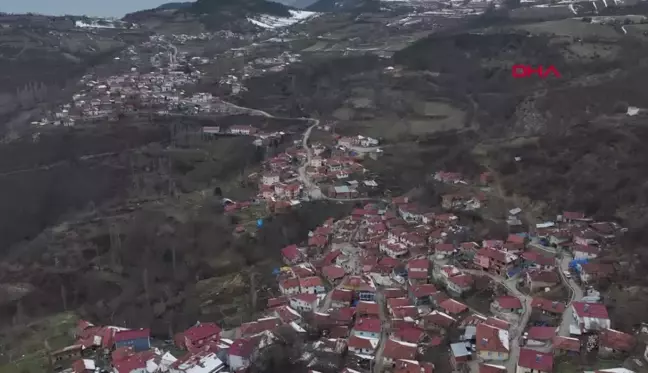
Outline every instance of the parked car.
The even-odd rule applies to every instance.
[[[564,270],[563,272],[564,276],[568,279],[571,279],[572,278],[571,274],[568,270]]]

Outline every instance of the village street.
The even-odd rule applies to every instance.
[[[564,254],[559,260],[559,272],[563,282],[571,291],[571,295],[570,300],[563,314],[559,330],[559,335],[568,337],[570,335],[569,331],[571,323],[573,322],[572,309],[571,304],[575,301],[580,301],[584,295],[582,288],[572,279],[567,278],[564,272],[569,270],[569,263],[572,258]]]
[[[374,359],[374,363],[372,373],[381,373],[383,369],[383,364],[384,360],[383,358],[386,342],[389,337],[389,332],[390,320],[388,314],[384,311],[386,311],[386,300],[383,293],[381,291],[377,291],[375,300],[379,306],[379,315],[381,322],[381,334],[378,347]]]
[[[479,270],[472,270],[464,269],[464,272],[478,276],[485,275],[489,277],[494,281],[503,286],[514,296],[521,300],[523,312],[520,316],[518,323],[512,326],[509,331],[510,341],[510,349],[509,358],[507,362],[507,369],[510,373],[515,371],[520,352],[520,347],[519,342],[523,335],[523,332],[530,318],[532,307],[531,308],[532,298],[520,292],[516,286],[517,278],[515,277],[507,280],[500,276],[497,276],[487,272]]]

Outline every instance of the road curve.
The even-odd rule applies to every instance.
[[[487,276],[497,283],[505,287],[511,294],[519,299],[523,307],[523,312],[518,321],[517,325],[513,325],[509,331],[510,343],[510,349],[509,358],[506,364],[507,371],[511,372],[515,372],[520,352],[520,346],[519,342],[523,335],[523,332],[529,320],[531,313],[532,306],[531,308],[532,297],[531,297],[520,292],[515,285],[515,283],[510,283],[505,279],[503,277],[494,275],[485,271],[477,270],[463,269],[464,272],[474,275],[483,275]]]

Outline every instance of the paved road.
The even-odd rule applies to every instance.
[[[563,314],[559,330],[559,335],[564,336],[570,336],[569,329],[573,319],[572,314],[571,303],[575,301],[580,301],[584,297],[584,293],[582,289],[573,279],[568,279],[563,272],[568,271],[568,265],[572,258],[568,255],[564,255],[559,261],[559,267],[562,280],[571,291],[571,295],[570,300],[564,313]]]
[[[383,356],[386,342],[389,337],[389,317],[386,311],[386,305],[385,298],[380,290],[376,295],[375,301],[379,304],[379,316],[381,320],[382,327],[381,331],[381,335],[379,343],[374,359],[374,363],[372,371],[374,373],[381,373],[383,369],[384,361]]]
[[[520,352],[519,340],[523,337],[523,332],[529,320],[531,313],[531,307],[532,297],[525,295],[518,290],[515,283],[518,278],[514,278],[507,280],[502,277],[498,276],[479,270],[475,270],[463,269],[464,272],[476,275],[485,275],[489,277],[494,281],[504,286],[510,293],[521,301],[523,308],[523,312],[520,316],[517,324],[513,324],[509,331],[510,347],[509,359],[506,364],[508,372],[515,372]]]

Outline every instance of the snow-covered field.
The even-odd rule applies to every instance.
[[[248,18],[248,21],[252,23],[257,26],[267,29],[273,29],[290,26],[314,17],[318,16],[320,13],[298,10],[289,10],[291,17],[279,17],[267,15],[261,15],[254,18]]]

